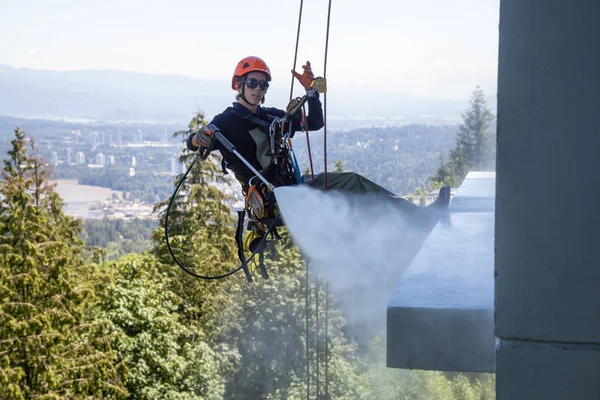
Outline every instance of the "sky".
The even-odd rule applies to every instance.
[[[236,63],[248,54],[264,58],[271,68],[274,86],[289,88],[294,57],[300,0],[10,0],[0,0],[0,64],[36,69],[68,70],[87,69],[117,69],[158,74],[178,74],[196,78],[229,81]],[[327,61],[325,70],[325,53],[328,0],[304,0],[298,53],[297,70],[307,60],[311,61],[315,75],[327,77],[330,83],[354,84],[392,92],[453,99],[467,99],[478,84],[490,95],[496,92],[498,36],[499,0],[332,0]]]

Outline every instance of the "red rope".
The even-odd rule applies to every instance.
[[[309,158],[309,162],[312,180],[312,187],[316,187],[314,175],[313,163],[312,158],[310,143],[309,134],[305,110],[305,105],[303,105],[302,108],[302,116],[303,124],[305,128],[306,139],[307,143],[307,149]]]

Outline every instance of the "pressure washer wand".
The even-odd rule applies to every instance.
[[[228,151],[236,155],[255,175],[272,191],[276,188],[264,178],[245,158],[236,150],[234,145],[219,131],[216,131],[215,134],[216,139],[219,140]]]

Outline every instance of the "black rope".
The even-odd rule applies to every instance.
[[[309,336],[309,264],[307,261],[306,268],[305,306],[306,320],[305,344],[306,350],[306,390],[307,400],[310,400],[310,356],[309,349],[310,345]],[[303,0],[300,0],[300,5],[298,18],[297,33],[294,56],[293,69],[294,71],[296,68],[298,51],[302,17],[303,5]],[[291,101],[293,97],[294,80],[295,78],[292,74],[289,101]],[[307,132],[307,140],[308,138],[308,130]]]
[[[296,41],[294,58],[293,69],[294,71],[296,69],[297,59],[298,50],[301,25],[302,16],[303,4],[303,0],[301,0],[300,3],[299,15],[298,19],[297,34]],[[293,92],[294,82],[295,77],[292,75],[290,94],[289,101],[291,101],[293,96]]]
[[[171,198],[165,213],[165,230],[164,230],[167,247],[172,258],[181,269],[190,275],[197,278],[208,280],[222,279],[232,275],[243,269],[259,252],[253,252],[251,256],[243,263],[239,266],[232,270],[220,275],[210,276],[200,275],[195,273],[181,264],[174,254],[170,244],[168,233],[168,219],[170,210],[177,195],[188,175],[198,158],[199,154],[196,152],[196,156],[191,164],[180,180]],[[262,239],[258,247],[256,248],[261,248],[270,232],[278,219],[275,219]]]

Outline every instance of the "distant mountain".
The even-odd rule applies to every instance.
[[[0,65],[0,114],[24,117],[51,118],[61,117],[116,121],[129,120],[172,121],[188,121],[196,109],[202,110],[209,116],[215,115],[234,101],[234,93],[229,89],[227,82],[203,80],[176,75],[161,75],[111,70],[54,71],[26,69]],[[394,119],[401,122],[457,121],[469,102],[406,95],[401,93],[383,93],[366,86],[348,84],[342,87],[329,87],[328,99],[328,118],[349,123],[356,120]],[[267,94],[267,105],[284,108],[289,97],[289,90],[272,87]],[[495,109],[495,101],[491,106]]]
[[[142,74],[122,71],[51,71],[22,69],[0,66],[0,113],[21,116],[49,117],[54,116],[113,120],[128,119],[170,120],[188,120],[197,107],[211,108],[208,100],[221,102],[230,101],[233,97],[226,98],[227,93],[214,83],[178,76]]]

